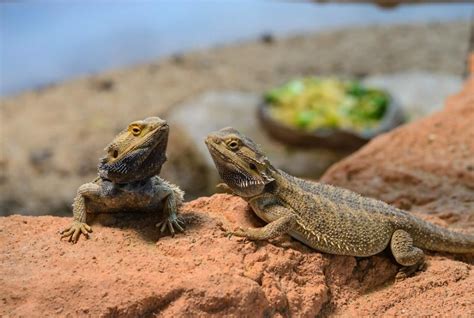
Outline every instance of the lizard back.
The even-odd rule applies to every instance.
[[[389,243],[392,234],[395,230],[400,229],[407,231],[413,238],[415,246],[425,249],[437,251],[444,251],[456,253],[474,253],[474,236],[451,231],[420,219],[407,212],[392,206],[382,201],[362,196],[354,192],[341,188],[325,184],[307,181],[291,176],[282,171],[278,172],[294,186],[282,190],[283,197],[287,196],[301,195],[305,196],[304,202],[314,202],[314,207],[306,203],[294,208],[303,211],[299,216],[304,225],[323,235],[329,235],[333,240],[338,241],[344,240],[346,244],[338,243],[346,249],[349,255],[362,256],[371,253],[375,254],[385,248]],[[360,255],[359,249],[364,249],[364,255]],[[300,236],[298,232],[294,236]],[[294,195],[290,191],[295,191]]]

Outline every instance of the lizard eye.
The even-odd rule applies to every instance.
[[[228,143],[228,147],[233,150],[237,150],[238,146],[238,142],[234,140],[233,140]]]
[[[131,129],[132,134],[135,136],[136,136],[140,135],[141,131],[141,129],[139,127],[135,126],[134,125]]]
[[[112,154],[113,158],[117,158],[118,156],[118,150],[114,150]]]

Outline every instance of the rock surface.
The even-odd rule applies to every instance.
[[[83,315],[113,317],[210,315],[251,316],[285,316],[311,317],[333,313],[349,317],[354,312],[370,315],[386,313],[410,316],[424,314],[474,314],[474,278],[472,266],[450,257],[429,256],[427,271],[399,283],[392,280],[398,268],[387,254],[363,259],[317,253],[285,236],[270,242],[251,242],[236,238],[227,239],[222,229],[226,227],[262,225],[249,210],[245,201],[224,193],[193,201],[185,205],[183,215],[188,225],[186,234],[180,234],[173,238],[166,236],[159,238],[154,224],[159,220],[160,215],[130,214],[110,216],[93,224],[94,233],[89,241],[82,239],[75,245],[59,240],[58,230],[63,228],[70,222],[70,218],[13,216],[0,218],[0,316],[70,316]],[[374,301],[367,305],[367,297]]]
[[[98,160],[103,154],[102,148],[130,121],[156,115],[168,118],[177,105],[209,91],[233,90],[258,94],[293,77],[303,75],[345,75],[363,77],[369,74],[389,73],[414,69],[462,76],[470,29],[468,21],[419,25],[385,26],[372,26],[285,38],[276,38],[272,41],[251,42],[177,56],[126,70],[120,70],[76,80],[0,101],[1,132],[0,157],[0,216],[16,213],[37,215],[44,214],[70,215],[71,211],[71,199],[80,185],[95,178]],[[164,165],[162,176],[181,186],[193,197],[209,193],[205,165],[192,157],[190,140],[183,139],[179,129],[171,126],[168,162]],[[181,169],[197,162],[191,174],[183,174]]]

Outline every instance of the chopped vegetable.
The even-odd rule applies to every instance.
[[[323,128],[339,128],[360,131],[376,126],[384,115],[389,105],[390,99],[389,95],[384,91],[363,86],[359,81],[342,81],[335,79],[322,79],[314,77],[308,77],[291,81],[281,86],[268,91],[265,95],[265,99],[270,105],[271,115],[277,120],[300,129],[308,131]]]

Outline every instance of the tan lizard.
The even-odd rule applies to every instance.
[[[75,243],[78,239],[81,233],[87,237],[92,230],[87,223],[87,216],[94,213],[106,213],[123,212],[137,210],[155,212],[164,210],[167,217],[157,225],[163,233],[167,226],[173,236],[175,232],[174,227],[183,232],[183,222],[177,215],[178,208],[182,204],[184,193],[176,186],[162,179],[158,175],[163,164],[166,160],[166,150],[169,131],[169,127],[165,121],[157,117],[150,117],[143,120],[133,122],[116,136],[112,142],[105,148],[106,154],[100,161],[98,168],[99,176],[94,180],[79,187],[73,205],[74,220],[70,226],[61,232],[61,238],[66,238]]]
[[[381,201],[361,196],[348,190],[321,183],[311,182],[296,178],[272,166],[267,158],[253,141],[232,128],[226,128],[210,134],[205,141],[222,179],[233,192],[246,200],[257,215],[268,224],[261,228],[238,229],[229,233],[252,240],[267,240],[285,233],[313,248],[326,253],[364,257],[379,253],[389,246],[396,261],[405,267],[407,274],[423,264],[424,256],[422,249],[455,253],[474,253],[474,236],[458,233],[436,226]]]

